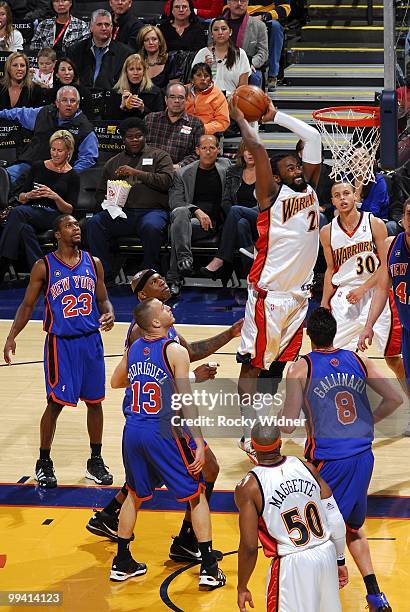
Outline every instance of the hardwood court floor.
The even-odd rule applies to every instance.
[[[149,569],[147,576],[118,585],[109,582],[108,575],[115,546],[88,533],[84,527],[91,514],[91,509],[58,507],[48,501],[46,492],[37,503],[0,505],[0,590],[55,590],[63,592],[64,604],[59,609],[82,612],[145,610],[159,611],[169,609],[160,596],[160,585],[180,566],[168,561],[169,536],[178,532],[183,512],[167,511],[146,511],[141,513],[136,528],[136,540],[132,546],[136,559],[147,562]],[[42,358],[44,335],[38,322],[31,322],[17,339],[17,350],[13,367],[0,367],[1,450],[0,483],[15,483],[24,477],[31,483],[38,450],[38,426],[45,403]],[[366,524],[376,570],[396,612],[408,611],[410,598],[409,523],[403,518],[369,518]],[[389,516],[407,517],[408,500],[404,496],[410,496],[410,439],[398,437],[392,440],[382,439],[375,441],[376,464],[370,492],[381,496],[403,496],[403,500],[395,499]],[[83,477],[86,459],[89,455],[85,405],[74,408],[65,408],[59,420],[52,454],[60,485],[89,485]],[[221,565],[228,577],[228,587],[212,593],[198,593],[195,568],[183,571],[170,582],[167,593],[176,610],[222,611],[235,609],[236,578],[236,553],[224,558]],[[107,388],[103,456],[114,476],[114,485],[122,485],[121,438],[123,419],[121,410],[122,392]],[[251,466],[232,439],[211,439],[211,444],[221,466],[217,489],[230,491]],[[224,552],[236,551],[238,543],[237,516],[229,513],[213,513],[214,544]],[[108,380],[122,350],[126,326],[117,323],[113,331],[103,336]],[[351,584],[342,594],[343,609],[349,612],[365,610],[363,583],[350,561]],[[214,358],[220,363],[220,376],[236,378],[239,370],[234,356],[239,340],[235,339]],[[251,584],[257,612],[264,610],[264,589],[267,561],[260,552],[256,573]],[[218,327],[176,326],[188,340],[202,339],[220,331]],[[285,442],[284,452],[301,455],[303,439]],[[404,430],[408,417],[408,405],[400,411],[400,424]],[[0,322],[0,338],[6,338],[10,322]],[[379,498],[375,497],[373,506],[378,507]],[[384,368],[384,362],[377,361]]]
[[[157,612],[169,610],[226,612],[236,610],[236,579],[237,557],[236,553],[225,556],[220,565],[227,576],[227,586],[211,593],[197,591],[197,567],[185,569],[183,564],[175,564],[167,558],[171,535],[178,531],[182,516],[181,512],[141,512],[135,529],[136,539],[131,546],[135,558],[148,564],[148,574],[119,584],[110,582],[108,576],[116,545],[89,533],[83,528],[90,516],[90,510],[59,508],[0,508],[1,553],[7,553],[7,562],[0,572],[0,590],[61,592],[63,597],[63,605],[54,609],[70,612],[141,611],[151,610]],[[407,521],[387,519],[368,519],[366,525],[371,547],[377,574],[395,612],[407,612],[410,595],[410,569]],[[238,544],[237,515],[213,513],[214,543],[224,552],[236,551]],[[364,588],[353,563],[349,559],[350,583],[342,592],[343,610],[347,612],[365,611]],[[264,608],[265,577],[269,563],[260,550],[256,568],[250,584],[256,612],[262,612]],[[7,606],[1,609],[12,611],[15,607]],[[43,524],[46,519],[53,521],[48,525]]]

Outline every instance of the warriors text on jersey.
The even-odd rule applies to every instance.
[[[257,254],[249,275],[249,282],[260,289],[280,292],[291,291],[300,291],[301,287],[310,283],[313,275],[313,270],[317,257],[319,242],[319,205],[316,193],[309,184],[304,192],[295,191],[286,185],[282,184],[276,198],[270,207],[259,213],[257,225],[259,236],[256,245]]]
[[[59,336],[79,336],[96,331],[99,327],[99,319],[100,315],[98,310],[95,296],[97,280],[97,274],[92,256],[85,251],[80,251],[80,261],[74,266],[70,266],[59,259],[55,253],[50,253],[44,257],[46,269],[45,309],[43,327],[46,332]]]
[[[282,462],[272,466],[265,466],[259,465],[251,470],[259,484],[262,496],[263,509],[259,522],[259,536],[267,557],[283,556],[320,545],[327,541],[330,536],[325,519],[321,500],[319,484],[307,467],[297,457],[284,457]],[[295,528],[294,517],[305,517],[305,529]]]
[[[373,417],[366,391],[366,383],[367,373],[364,365],[356,354],[342,349],[331,351],[313,351],[304,357],[308,365],[308,372],[305,390],[305,411],[308,421],[308,437],[305,448],[305,457],[310,460],[319,459],[337,460],[352,456],[371,449],[374,430]]]
[[[330,228],[330,241],[334,263],[334,273],[332,279],[332,284],[338,287],[348,285],[352,287],[363,285],[379,266],[379,261],[375,251],[371,226],[371,214],[367,212],[361,212],[359,221],[357,226],[352,233],[347,232],[343,227],[340,220],[340,216],[333,219]]]
[[[394,296],[401,324],[406,330],[410,331],[410,252],[406,242],[406,236],[404,231],[395,238],[390,246],[387,259],[389,273],[391,277]]]

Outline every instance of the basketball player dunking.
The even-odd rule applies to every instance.
[[[275,109],[271,103],[264,120],[273,119],[274,123],[290,129],[304,141],[303,164],[298,161],[294,154],[284,154],[271,161],[262,142],[246,120],[233,95],[230,101],[230,114],[239,126],[245,147],[252,155],[255,161],[256,179],[256,196],[259,206],[257,226],[259,237],[256,244],[257,253],[248,278],[248,296],[237,361],[242,364],[238,386],[239,395],[252,397],[256,390],[257,378],[261,369],[268,369],[273,361],[293,361],[297,356],[301,346],[304,320],[307,312],[314,266],[317,258],[319,242],[319,203],[314,189],[320,176],[321,162],[321,137],[316,129],[297,119]],[[254,454],[250,445],[250,426],[244,426],[244,436],[239,444],[252,460]],[[251,405],[241,401],[241,412],[244,424],[256,416]]]
[[[410,394],[410,198],[404,203],[403,212],[403,225],[404,231],[395,237],[391,237],[386,240],[386,248],[381,267],[376,290],[374,294],[366,325],[359,339],[358,346],[363,351],[367,348],[366,341],[371,345],[374,334],[375,324],[384,308],[389,295],[389,290],[393,286],[393,293],[402,329],[402,352],[408,390]],[[410,428],[406,431],[410,436]]]
[[[34,263],[29,283],[22,303],[19,307],[4,347],[4,360],[11,365],[11,353],[15,355],[16,345],[15,339],[29,321],[37,301],[43,290],[45,295],[44,329],[47,333],[44,350],[44,362],[46,389],[48,402],[40,424],[40,457],[36,464],[36,476],[39,486],[50,488],[58,486],[50,453],[58,417],[65,405],[76,406],[80,398],[86,403],[88,411],[87,419],[91,448],[91,457],[87,462],[86,476],[99,484],[112,485],[113,477],[106,469],[101,454],[103,423],[102,401],[105,394],[105,371],[103,347],[99,330],[109,331],[114,325],[114,312],[106,291],[103,268],[99,260],[79,248],[81,241],[81,233],[78,221],[69,214],[58,216],[54,223],[54,231],[58,244],[57,250]]]
[[[338,590],[348,583],[348,575],[344,556],[346,528],[343,519],[329,487],[311,464],[306,463],[295,457],[280,455],[281,441],[279,429],[263,426],[259,423],[253,427],[251,440],[257,456],[258,463],[236,487],[235,500],[239,510],[240,542],[238,553],[238,605],[240,612],[246,612],[246,603],[254,607],[251,593],[247,586],[256,563],[258,552],[258,535],[266,556],[271,558],[266,594],[268,612],[342,612]]]
[[[367,319],[374,290],[379,278],[379,260],[383,255],[387,233],[386,227],[383,221],[367,212],[359,212],[356,207],[354,188],[347,182],[333,184],[331,192],[333,204],[339,213],[330,224],[323,227],[319,234],[327,264],[321,306],[330,309],[337,322],[337,332],[333,343],[336,348],[342,348],[354,351],[357,347],[357,341]],[[401,354],[401,327],[393,297],[387,302],[375,325],[375,338],[379,352],[384,355],[387,365],[392,369],[405,389],[405,376]]]
[[[375,367],[372,360],[361,359],[355,352],[334,348],[333,343],[336,332],[336,320],[328,309],[322,307],[316,309],[307,321],[307,332],[314,350],[289,367],[286,382],[286,400],[280,416],[290,419],[297,419],[302,408],[307,419],[307,440],[305,446],[305,457],[315,465],[321,476],[331,488],[347,527],[346,541],[350,552],[363,578],[367,591],[367,601],[370,612],[392,612],[387,599],[380,591],[373,567],[368,543],[363,528],[367,507],[367,493],[372,474],[374,461],[372,446],[374,435],[374,424],[390,415],[402,402],[402,396]],[[382,399],[376,410],[371,410],[366,390],[368,384]],[[285,433],[292,433],[294,426],[280,427]]]

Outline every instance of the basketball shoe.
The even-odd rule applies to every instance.
[[[114,557],[110,574],[110,581],[121,582],[133,577],[146,574],[147,572],[147,568],[146,564],[137,562],[130,556],[124,560],[118,561],[116,556]]]
[[[35,470],[35,478],[37,481],[39,486],[46,488],[53,488],[57,487],[57,480],[55,474],[52,460],[49,458],[47,459],[41,459],[37,460]]]
[[[258,464],[257,456],[255,451],[251,445],[251,440],[249,439],[245,439],[243,435],[242,437],[238,442],[238,447],[247,454],[250,461],[256,465]]]
[[[386,596],[382,592],[375,594],[367,594],[366,599],[368,604],[369,612],[392,612],[392,608],[388,602]]]
[[[217,588],[223,587],[226,583],[226,577],[222,571],[218,566],[216,562],[212,565],[207,567],[201,566],[199,577],[199,586],[200,590],[213,590]]]
[[[101,456],[91,457],[91,458],[87,460],[87,466],[85,474],[86,478],[94,480],[97,484],[106,485],[111,485],[113,482],[113,477],[108,471]]]
[[[202,558],[198,546],[196,539],[185,539],[180,536],[173,536],[173,541],[171,545],[169,555],[170,559],[176,562],[201,562]],[[221,551],[213,549],[213,553],[217,561],[219,561],[223,558],[223,554]]]
[[[117,531],[118,533],[118,516],[114,516],[110,515],[103,510],[101,511],[96,511],[93,517],[89,521],[86,526],[86,529],[92,533],[99,536],[106,537],[116,542],[118,539]]]

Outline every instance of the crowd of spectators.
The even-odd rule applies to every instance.
[[[27,265],[31,268],[41,251],[35,233],[51,227],[57,213],[76,209],[81,171],[97,166],[100,176],[95,202],[95,214],[87,220],[86,233],[89,249],[102,260],[109,285],[114,282],[116,271],[111,241],[131,234],[140,238],[143,246],[143,267],[159,268],[161,244],[170,243],[170,265],[167,276],[173,295],[179,295],[184,277],[195,273],[190,242],[207,238],[220,239],[216,256],[199,272],[206,278],[226,280],[231,273],[235,251],[242,248],[242,269],[247,274],[256,237],[257,206],[254,195],[255,175],[253,157],[240,145],[235,162],[222,157],[221,139],[230,126],[227,98],[239,85],[250,83],[270,91],[276,86],[285,24],[290,11],[290,2],[253,2],[249,0],[167,0],[161,20],[144,22],[138,12],[138,0],[110,0],[99,5],[89,18],[74,16],[72,0],[0,0],[0,49],[6,57],[0,87],[0,121],[20,126],[22,135],[17,145],[17,160],[6,168],[15,206],[0,229],[0,269],[20,256],[16,236],[25,236]],[[356,184],[357,197],[363,210],[368,210],[387,221],[390,207],[384,178],[377,173],[375,182],[367,186]],[[125,208],[126,216],[114,217],[99,208],[105,197],[108,180],[124,178],[132,185]],[[121,134],[123,150],[104,163],[100,158],[94,121],[108,121]],[[332,217],[329,173],[325,168],[321,179],[322,225]],[[12,25],[22,19],[30,19],[34,27],[31,40],[25,41],[20,31]],[[388,228],[393,233],[400,227],[393,221]],[[303,143],[299,143],[295,154],[300,156]]]

